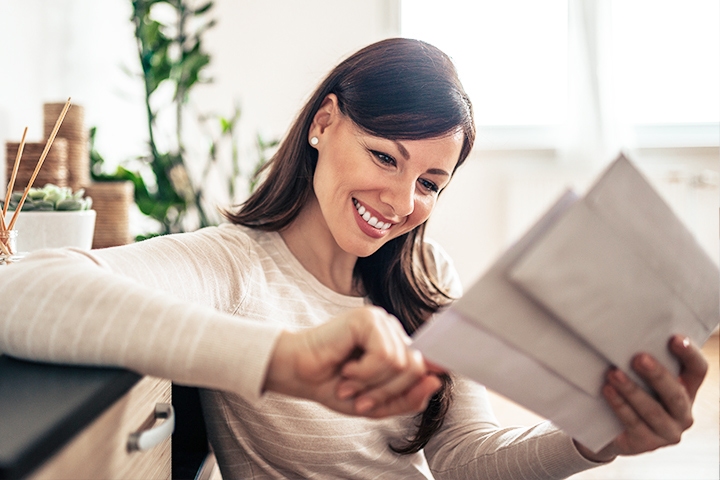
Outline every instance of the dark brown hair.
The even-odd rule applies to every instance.
[[[314,117],[327,95],[333,92],[337,97],[340,111],[364,131],[376,136],[393,140],[414,140],[440,137],[462,131],[464,139],[455,170],[465,161],[473,145],[475,134],[472,107],[449,57],[438,49],[422,41],[400,38],[381,41],[364,48],[346,59],[330,72],[299,113],[275,155],[261,172],[266,178],[237,212],[225,214],[232,222],[268,231],[279,231],[293,221],[312,193],[312,184],[318,152],[308,144],[308,133]],[[370,256],[358,259],[354,271],[354,278],[363,288],[372,303],[382,307],[401,321],[406,331],[411,334],[436,311],[451,300],[440,284],[434,269],[430,268],[423,249],[425,223],[411,231],[388,242]],[[398,453],[413,453],[422,449],[441,425],[451,399],[452,382],[449,376],[443,376],[443,388],[432,398],[427,408],[419,417],[418,431],[403,447],[390,447]]]

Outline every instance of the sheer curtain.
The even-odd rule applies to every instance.
[[[718,2],[713,0],[549,0],[542,2],[527,0],[508,0],[503,3],[485,0],[448,0],[442,3],[429,0],[404,0],[401,5],[401,31],[403,35],[424,39],[446,51],[454,59],[467,90],[476,105],[480,149],[553,149],[564,162],[594,164],[610,159],[618,150],[642,147],[719,146],[720,99],[717,86],[720,82],[720,43]]]
[[[615,92],[613,91],[610,34],[612,18],[611,11],[612,3],[605,0],[573,0],[568,3],[568,70],[569,74],[568,91],[568,115],[559,149],[560,157],[566,162],[582,162],[596,165],[607,162],[622,149],[629,149],[635,147],[633,131],[627,119],[617,113]]]

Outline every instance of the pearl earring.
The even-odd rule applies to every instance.
[[[319,139],[317,137],[313,136],[310,140],[310,144],[313,146],[317,146],[319,142]]]

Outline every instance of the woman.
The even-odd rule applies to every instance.
[[[420,416],[408,415],[379,420],[340,415],[314,403],[268,392],[258,399],[262,380],[246,381],[248,388],[234,378],[242,368],[240,349],[261,347],[253,375],[261,378],[267,361],[283,383],[291,382],[295,372],[274,368],[267,355],[270,334],[244,338],[237,319],[299,331],[367,313],[369,302],[396,316],[409,334],[460,292],[450,261],[438,246],[424,240],[424,227],[439,195],[471,150],[475,135],[471,105],[447,56],[432,46],[415,40],[389,39],[364,48],[337,66],[317,89],[298,116],[265,173],[264,183],[238,211],[227,215],[233,224],[91,253],[46,251],[5,270],[0,301],[12,306],[5,316],[0,348],[18,355],[67,361],[116,364],[206,388],[201,395],[211,441],[224,478],[322,477],[327,478],[561,478],[624,454],[640,453],[674,441],[689,424],[692,399],[704,375],[704,361],[698,350],[674,338],[671,347],[685,367],[679,380],[655,364],[645,367],[648,356],[638,356],[638,372],[657,390],[658,402],[615,372],[609,374],[605,394],[627,430],[604,450],[593,454],[547,422],[531,428],[500,428],[492,415],[484,388],[465,379],[442,376],[442,387]],[[318,396],[352,403],[353,412],[373,416],[383,399],[368,394],[362,360],[343,365],[343,377]],[[385,379],[384,387],[402,393],[424,376],[422,367],[415,376]],[[58,283],[72,269],[75,283]],[[438,386],[427,384],[416,399]],[[27,291],[43,291],[40,299]]]

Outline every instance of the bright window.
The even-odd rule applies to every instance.
[[[487,132],[502,132],[502,144],[510,148],[527,142],[528,135],[543,136],[534,144],[548,146],[572,132],[572,126],[598,125],[597,137],[610,124],[635,146],[703,146],[720,144],[720,2],[715,0],[610,0],[589,4],[563,0],[401,0],[401,35],[422,39],[439,47],[453,58],[465,87],[475,106],[478,128]],[[580,98],[572,92],[582,92]]]
[[[683,124],[720,122],[720,2],[716,0],[621,0],[612,4],[612,35],[613,81],[619,104],[631,124]]]
[[[401,31],[403,36],[425,40],[443,50],[453,58],[464,85],[475,105],[477,125],[553,125],[565,121],[567,89],[567,0],[515,0],[493,1],[461,0],[403,0],[401,10]]]

